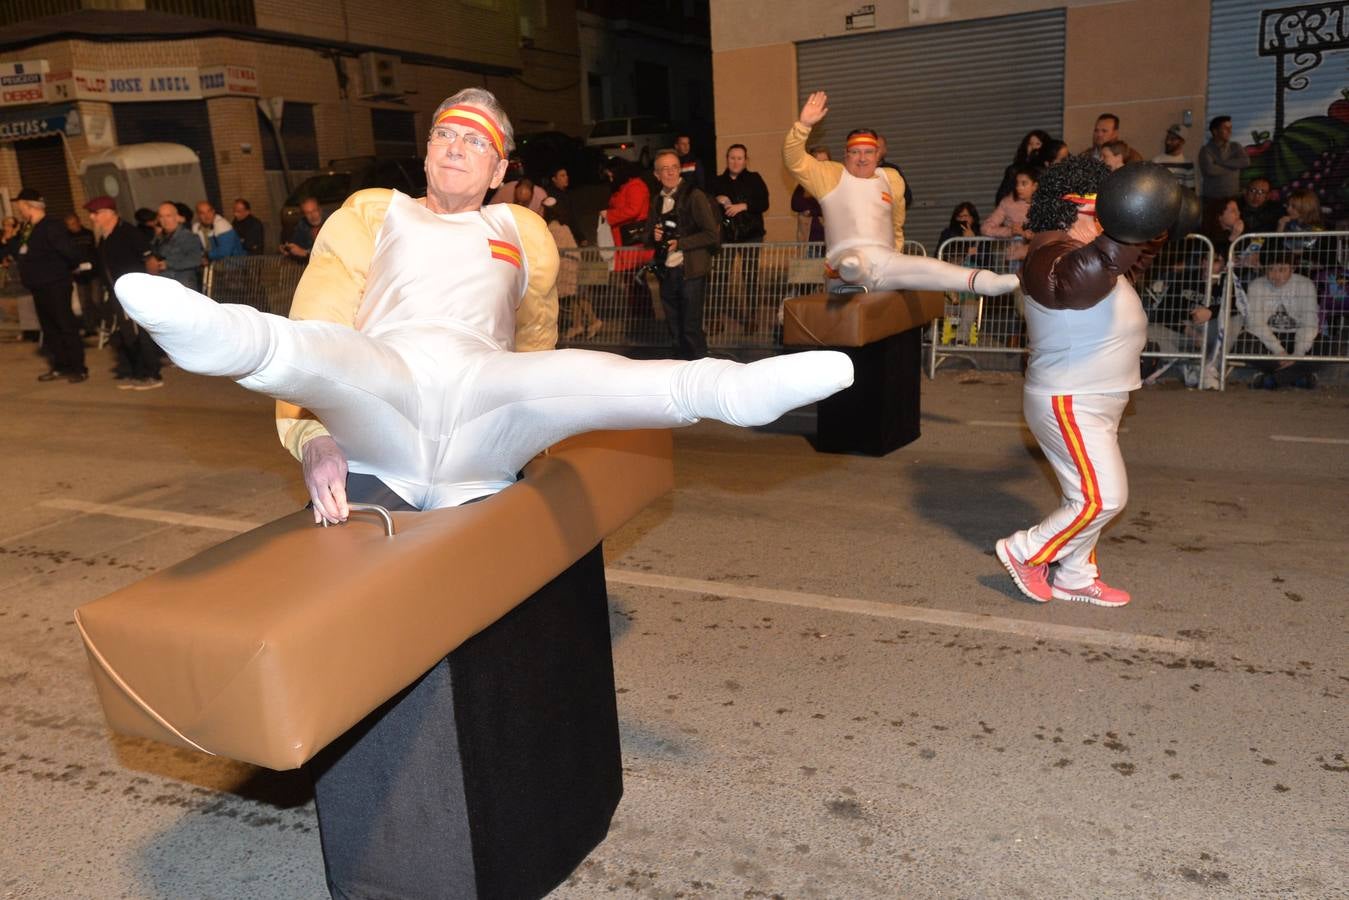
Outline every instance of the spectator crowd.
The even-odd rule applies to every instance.
[[[1172,124],[1162,137],[1162,151],[1149,161],[1170,171],[1184,188],[1195,193],[1203,216],[1192,230],[1213,245],[1212,258],[1203,242],[1186,242],[1184,230],[1175,230],[1140,292],[1149,313],[1149,345],[1160,357],[1197,355],[1201,361],[1178,369],[1189,386],[1218,387],[1218,362],[1229,353],[1270,355],[1281,359],[1253,362],[1252,388],[1313,387],[1317,376],[1302,359],[1310,355],[1345,355],[1349,348],[1349,302],[1344,291],[1349,263],[1349,241],[1339,236],[1322,236],[1328,229],[1319,195],[1306,187],[1279,192],[1263,174],[1241,181],[1251,161],[1244,147],[1231,139],[1231,118],[1218,115],[1208,123],[1209,138],[1192,161],[1186,156],[1183,127]],[[1067,146],[1040,129],[1024,135],[993,199],[993,211],[983,218],[974,202],[962,201],[952,211],[949,223],[938,238],[938,248],[953,239],[981,236],[1005,239],[999,250],[1009,271],[1025,256],[1025,216],[1040,173],[1068,156]],[[1092,144],[1079,152],[1100,159],[1113,171],[1144,157],[1121,137],[1119,116],[1104,112],[1094,123]],[[969,241],[948,247],[948,258],[974,268],[989,265],[987,243]],[[974,311],[971,297],[952,298],[959,327],[946,337],[967,342]],[[1219,321],[1226,292],[1232,292],[1231,312],[1226,321]],[[1234,266],[1228,267],[1229,251],[1242,235],[1265,235],[1238,242]],[[1009,346],[1017,346],[1017,327],[1009,327],[1006,336]],[[1349,223],[1338,222],[1332,230],[1345,232]],[[1157,362],[1156,376],[1171,367]]]
[[[233,257],[260,256],[266,251],[265,226],[245,197],[233,202],[233,220],[227,220],[208,199],[199,201],[193,208],[180,201],[164,201],[156,209],[136,208],[133,222],[123,218],[113,197],[96,196],[83,205],[89,225],[73,210],[59,211],[60,219],[52,215],[42,194],[31,187],[19,191],[14,200],[15,216],[5,217],[0,235],[0,284],[16,279],[32,296],[40,330],[23,336],[37,342],[49,368],[37,377],[40,382],[81,383],[89,379],[85,350],[86,338],[106,339],[117,353],[114,375],[120,389],[144,391],[162,387],[162,354],[149,335],[122,313],[112,287],[120,276],[132,272],[147,272],[175,280],[192,289],[201,289],[203,269],[208,264]],[[300,219],[289,239],[278,247],[282,255],[304,262],[324,217],[317,201],[308,197],[300,203]]]
[[[581,276],[594,252],[606,261],[605,318],[664,322],[673,355],[691,359],[708,354],[708,329],[749,334],[773,329],[781,298],[760,284],[770,191],[741,143],[727,147],[721,173],[706,172],[687,134],[680,134],[648,169],[616,156],[603,165],[610,195],[595,232],[582,230],[565,166],[527,175],[518,154],[512,156],[502,182],[485,200],[520,204],[543,216],[561,257],[559,335],[563,341],[595,340],[606,328],[593,275]],[[1329,235],[1319,196],[1308,188],[1281,191],[1264,176],[1244,177],[1251,157],[1232,137],[1231,118],[1219,115],[1208,123],[1209,139],[1191,157],[1182,125],[1169,126],[1151,159],[1197,195],[1203,215],[1193,230],[1213,243],[1213,255],[1176,231],[1141,292],[1149,311],[1149,343],[1160,356],[1201,356],[1202,362],[1177,369],[1191,385],[1217,386],[1217,361],[1234,351],[1280,357],[1256,368],[1255,387],[1315,384],[1315,374],[1298,360],[1309,355],[1345,354],[1349,336],[1345,238]],[[144,270],[200,289],[205,264],[274,250],[299,264],[307,260],[325,216],[318,199],[301,200],[297,224],[280,243],[268,246],[265,227],[246,198],[234,199],[228,220],[210,200],[165,202],[124,222],[112,198],[96,197],[84,205],[88,223],[70,209],[51,219],[41,194],[27,187],[0,231],[0,266],[34,296],[48,369],[38,377],[43,382],[87,380],[83,338],[101,334],[117,348],[119,388],[142,391],[162,386],[160,353],[120,311],[110,286],[123,273]],[[949,262],[1015,273],[1027,252],[1027,213],[1042,172],[1074,154],[1068,144],[1039,128],[1026,133],[1015,149],[984,216],[972,199],[957,203],[935,245]],[[1077,152],[1117,169],[1146,158],[1122,136],[1119,116],[1103,112],[1094,123],[1090,144]],[[817,199],[797,185],[789,202],[807,258],[823,256],[824,217]],[[953,327],[944,341],[974,342],[978,297],[951,296]],[[734,278],[740,302],[703,311],[709,292],[725,296]],[[1003,331],[1008,347],[1020,347],[1020,313],[1012,310]],[[898,169],[879,135],[879,165]],[[817,160],[830,160],[830,149],[818,145],[809,151]],[[1230,316],[1221,322],[1222,298],[1231,292]],[[912,189],[905,179],[905,201],[912,204]],[[1238,254],[1229,268],[1228,252],[1236,244]]]

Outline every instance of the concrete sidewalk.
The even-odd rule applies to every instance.
[[[1342,511],[1349,493],[1349,395],[1343,390],[1201,393],[1165,386],[1136,393],[1121,435],[1132,499],[1099,548],[1106,575],[1135,594],[1125,610],[1021,602],[992,553],[993,542],[1055,506],[1053,479],[1020,420],[1020,377],[1005,373],[945,372],[924,387],[924,438],[882,459],[814,454],[804,439],[812,417],[801,413],[759,432],[703,423],[676,435],[677,488],[606,543],[627,790],[609,837],[555,895],[728,898],[1349,896],[1349,762],[1345,759],[1349,554]],[[269,402],[228,383],[166,370],[163,391],[116,391],[102,354],[91,354],[91,382],[40,384],[31,345],[0,344],[0,502],[0,898],[308,898],[325,896],[312,802],[303,779],[107,734],[70,613],[77,606],[303,503],[297,467],[275,442]]]

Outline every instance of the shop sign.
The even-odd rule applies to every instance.
[[[0,106],[40,103],[45,101],[45,92],[44,79],[47,68],[47,60],[36,60],[0,64]]]
[[[256,70],[251,67],[230,65],[201,68],[199,78],[202,97],[210,97],[226,95],[236,95],[254,97],[260,96]]]
[[[107,72],[107,99],[113,102],[194,99],[201,99],[197,70],[193,68],[165,68],[161,69],[141,69],[111,70]]]
[[[108,100],[108,81],[107,74],[101,71],[76,69],[71,71],[49,73],[47,77],[48,99],[56,101],[80,99],[89,100]]]
[[[79,116],[71,104],[39,110],[0,113],[0,143],[5,143],[35,138],[39,138],[63,132],[70,136],[76,136],[82,133]]]
[[[230,95],[256,97],[260,95],[256,70],[251,67],[226,64],[199,69],[185,68],[116,70],[104,71],[80,69],[51,73],[46,76],[48,99],[57,101],[74,100],[92,100],[115,102],[192,99]]]

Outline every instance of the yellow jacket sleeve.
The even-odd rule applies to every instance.
[[[559,255],[557,247],[542,218],[525,207],[514,204],[509,206],[515,218],[522,243],[522,250],[528,265],[528,281],[525,294],[517,311],[514,350],[519,351],[551,350],[556,347],[558,332],[558,306],[557,279],[559,268]]]
[[[806,144],[812,129],[798,121],[794,123],[787,133],[783,147],[783,161],[795,179],[817,200],[824,197],[838,185],[842,178],[843,166],[838,162],[817,160],[806,151]]]
[[[887,167],[882,167],[879,171],[883,172],[890,186],[890,192],[892,199],[892,218],[894,233],[894,245],[896,250],[902,251],[905,241],[903,228],[906,216],[905,191],[905,183],[903,177],[894,169]]]
[[[370,189],[354,194],[324,222],[315,240],[308,263],[293,297],[290,313],[290,319],[332,322],[354,327],[377,237],[393,193],[386,189]],[[329,434],[327,430],[309,411],[289,403],[276,401],[276,425],[281,442],[291,454],[300,460],[303,445],[316,436]]]

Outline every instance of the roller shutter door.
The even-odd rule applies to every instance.
[[[14,144],[22,188],[36,189],[46,201],[48,213],[58,218],[62,218],[74,209],[71,185],[62,139],[58,134],[45,137],[23,140]]]
[[[163,198],[186,203],[190,208],[203,199],[210,200],[217,209],[229,209],[228,204],[222,207],[215,153],[206,105],[205,101],[166,101],[162,102],[129,103],[113,105],[118,139],[121,145],[154,142],[176,143],[189,147],[198,154],[204,183],[208,196],[204,198]]]
[[[888,139],[890,160],[901,166],[914,194],[914,206],[907,212],[906,237],[926,244],[931,253],[956,204],[970,199],[984,217],[992,212],[995,192],[1022,136],[1037,127],[1057,136],[1063,131],[1064,11],[1060,9],[1046,12],[919,27],[803,42],[797,46],[799,104],[815,89],[829,93],[829,116],[813,133],[811,144],[827,144],[835,159],[841,159],[845,134],[857,126],[874,128]]]

